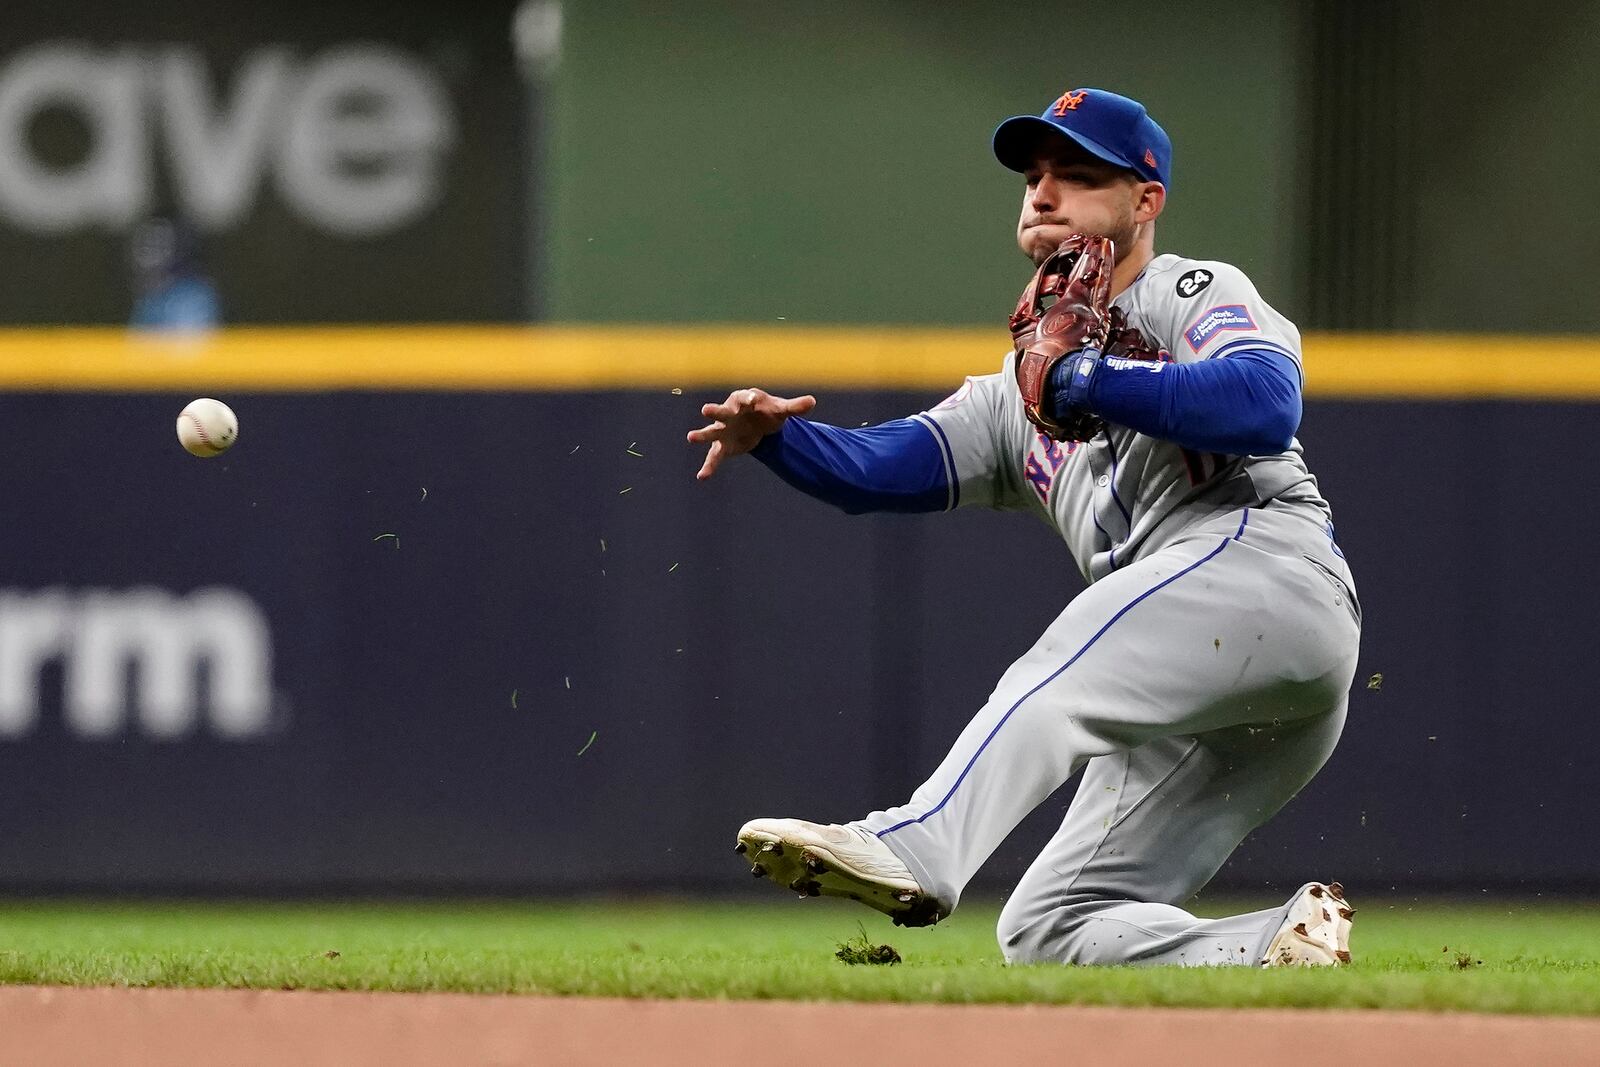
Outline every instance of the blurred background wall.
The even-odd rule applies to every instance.
[[[554,219],[552,311],[557,318],[683,320],[1003,323],[1030,271],[1013,244],[1021,183],[994,161],[988,138],[999,119],[1043,109],[1069,82],[1137,92],[1176,143],[1172,210],[1162,223],[1162,241],[1175,249],[1203,247],[1240,264],[1270,292],[1290,289],[1300,159],[1295,130],[1300,111],[1299,17],[1291,4],[1246,3],[1228,20],[1198,4],[1160,3],[1140,14],[1136,42],[1115,43],[1133,29],[1117,11],[999,14],[993,5],[813,4],[774,15],[731,0],[694,5],[693,14],[664,15],[651,5],[621,0],[572,9],[569,54],[627,57],[613,64],[564,63],[556,81]],[[614,300],[615,257],[625,250],[649,283],[627,301]],[[697,270],[682,271],[682,253],[697,252]],[[1247,25],[1258,46],[1241,47],[1240,27]]]
[[[1308,401],[1300,437],[1330,499],[1366,608],[1364,651],[1345,740],[1326,771],[1222,873],[1220,884],[1250,890],[1334,875],[1385,887],[1594,890],[1600,880],[1587,751],[1600,742],[1587,668],[1600,575],[1582,548],[1597,516],[1572,469],[1600,415],[1600,319],[1582,267],[1600,244],[1600,211],[1580,194],[1597,150],[1586,119],[1600,103],[1584,65],[1600,22],[1593,4],[1540,2],[1469,22],[1409,1],[995,11],[991,5],[702,3],[670,15],[642,2],[286,5],[233,11],[168,0],[138,8],[22,0],[8,8],[0,58],[0,485],[12,513],[0,534],[0,888],[238,892],[718,890],[741,874],[727,850],[739,822],[762,813],[840,820],[900,799],[922,779],[1001,673],[1080,586],[1072,563],[1050,532],[1008,515],[849,518],[792,494],[751,463],[700,487],[682,437],[703,401],[744,383],[820,394],[819,418],[850,426],[920,410],[1000,360],[1007,316],[1029,269],[1011,242],[1020,185],[988,152],[993,124],[1087,83],[1139,96],[1173,136],[1176,165],[1162,248],[1236,263],[1307,332]],[[193,395],[222,395],[241,413],[242,444],[203,463],[177,450],[168,421]],[[1007,842],[981,878],[993,890],[1021,873],[1070,800],[1070,784]]]
[[[0,264],[12,323],[117,322],[124,316],[127,238],[142,215],[183,213],[201,226],[233,322],[502,321],[534,313],[562,321],[994,322],[1026,278],[1011,240],[1018,183],[991,159],[987,134],[1001,117],[1042,108],[1068,81],[1136,91],[1176,142],[1173,196],[1160,233],[1164,247],[1239,263],[1274,302],[1309,328],[1562,331],[1600,328],[1580,270],[1600,239],[1600,209],[1576,192],[1600,150],[1581,118],[1600,105],[1585,67],[1600,11],[1582,0],[1543,0],[1467,21],[1414,2],[1242,3],[1227,10],[1156,0],[1133,25],[1112,9],[996,13],[991,4],[801,4],[777,13],[719,0],[669,14],[634,0],[568,5],[486,3],[447,13],[424,4],[281,4],[242,13],[166,0],[139,9],[23,0],[10,6],[0,88]],[[1482,285],[1492,255],[1496,300],[1462,299]],[[621,262],[634,285],[617,292]]]
[[[5,43],[0,46],[0,277],[11,323],[116,323],[129,316],[132,242],[149,219],[173,220],[197,231],[199,252],[228,322],[502,321],[520,314],[525,286],[523,99],[512,51],[510,2],[487,2],[445,10],[418,2],[320,4],[299,0],[264,6],[211,5],[169,0],[136,7],[83,1],[20,0],[7,6]]]

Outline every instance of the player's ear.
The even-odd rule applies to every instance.
[[[1151,222],[1163,212],[1166,196],[1165,186],[1158,182],[1141,182],[1135,208],[1134,221],[1138,223]]]

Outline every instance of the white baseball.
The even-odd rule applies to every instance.
[[[195,456],[208,457],[220,455],[235,443],[239,433],[238,421],[233,411],[223,402],[209,398],[201,398],[193,401],[184,408],[177,418],[176,428],[178,438],[184,449]]]

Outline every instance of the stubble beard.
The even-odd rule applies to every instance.
[[[1114,262],[1120,262],[1132,253],[1138,237],[1138,227],[1131,210],[1115,224],[1105,235],[1111,239],[1113,246]]]
[[[1104,236],[1111,239],[1115,261],[1120,262],[1133,252],[1138,236],[1138,227],[1131,210],[1108,227],[1100,230],[1090,230],[1078,231],[1093,236]],[[1036,267],[1042,265],[1045,260],[1057,250],[1059,243],[1054,245],[1035,241],[1028,255]]]

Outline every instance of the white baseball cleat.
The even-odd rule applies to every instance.
[[[1337,882],[1326,884],[1313,882],[1303,887],[1289,904],[1287,914],[1261,961],[1261,966],[1337,966],[1350,962],[1349,939],[1354,911],[1344,895],[1343,887]]]
[[[793,819],[757,819],[746,823],[738,833],[736,851],[752,863],[751,872],[755,877],[766,877],[804,896],[831,895],[857,900],[890,916],[897,926],[929,926],[945,916],[936,901],[926,895],[904,863],[874,835],[845,825],[819,824]]]

